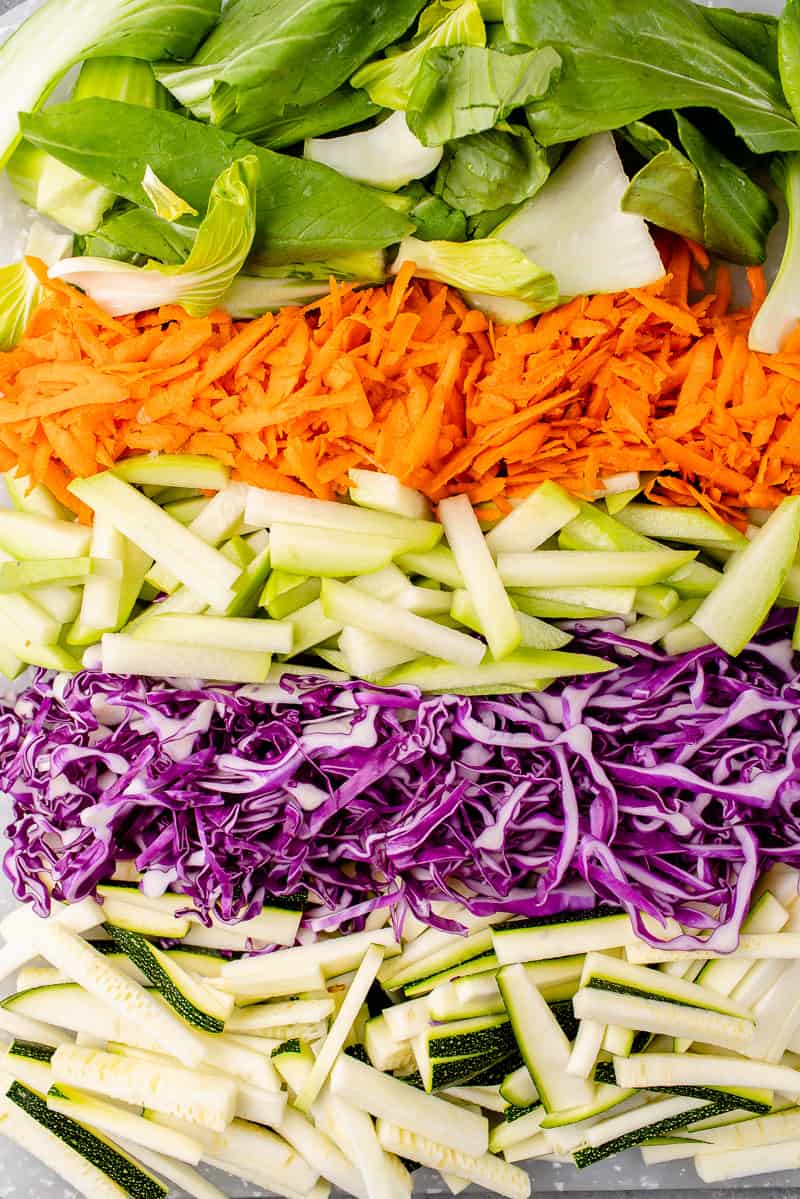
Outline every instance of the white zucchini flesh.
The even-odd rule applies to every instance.
[[[431,1136],[438,1142],[458,1152],[484,1154],[488,1149],[489,1130],[487,1119],[431,1095],[425,1094],[344,1054],[338,1060],[331,1074],[330,1084],[332,1092],[375,1117],[396,1121],[409,1131]]]
[[[486,538],[490,551],[495,555],[501,552],[529,552],[536,549],[559,531],[580,513],[579,504],[558,485],[549,481],[541,485],[493,528]]]
[[[276,1127],[284,1116],[287,1100],[285,1091],[267,1091],[237,1080],[237,1090],[236,1117],[247,1122]]]
[[[693,1134],[699,1142],[709,1146],[709,1152],[747,1148],[779,1143],[785,1141],[800,1141],[800,1107],[794,1107],[786,1110],[716,1128],[712,1128]]]
[[[445,1021],[473,1016],[499,1014],[505,1011],[505,1006],[494,974],[470,977],[440,984],[429,995],[430,1014],[432,1019],[438,1021]]]
[[[586,1144],[591,1147],[598,1147],[660,1122],[684,1115],[708,1106],[707,1100],[676,1096],[649,1103],[635,1109],[599,1122],[586,1131]]]
[[[331,998],[318,1000],[298,1000],[281,1003],[261,1004],[234,1011],[226,1020],[226,1033],[262,1033],[266,1030],[287,1025],[315,1024],[328,1018],[334,1010],[334,1002]]]
[[[772,989],[784,973],[786,968],[786,963],[779,959],[770,959],[752,963],[747,973],[740,983],[734,989],[733,998],[749,1007],[755,1009],[759,1003]]]
[[[186,1165],[164,1155],[137,1145],[121,1140],[120,1145],[124,1150],[134,1156],[151,1171],[179,1187],[194,1199],[227,1199],[221,1190],[197,1171]]]
[[[425,996],[419,999],[407,1001],[385,1009],[382,1014],[391,1034],[395,1041],[406,1042],[426,1030],[430,1022],[429,997]]]
[[[641,1145],[640,1149],[644,1165],[658,1165],[673,1161],[679,1161],[694,1157],[698,1150],[698,1141],[682,1140],[674,1143],[667,1142],[663,1144]]]
[[[404,485],[394,476],[372,470],[352,469],[348,472],[352,485],[350,489],[350,498],[356,505],[408,518],[429,520],[431,515],[429,503],[422,493]]]
[[[578,991],[573,1000],[573,1009],[578,1020],[588,1019],[606,1023],[619,1023],[641,1031],[676,1037],[691,1037],[724,1048],[748,1053],[754,1030],[754,1022],[680,1004],[599,990],[588,987]]]
[[[288,978],[299,971],[303,985],[307,980],[306,975],[312,975],[318,969],[331,978],[357,968],[371,945],[383,946],[387,957],[400,953],[400,947],[396,942],[391,927],[333,938],[308,945],[279,950],[269,955],[229,962],[223,967],[221,977],[226,980],[249,981],[259,983]],[[315,988],[296,985],[292,995]]]
[[[143,1118],[154,1124],[175,1130],[182,1133],[192,1139],[200,1141],[203,1147],[204,1156],[215,1153],[221,1142],[221,1133],[217,1133],[198,1125],[194,1125],[169,1114],[143,1109],[142,1114]]]
[[[442,500],[439,506],[439,517],[459,569],[465,581],[466,589],[474,605],[493,657],[498,661],[510,653],[520,644],[522,635],[519,622],[469,499],[465,494]]]
[[[591,950],[603,951],[641,944],[628,915],[615,913],[610,915],[565,921],[561,923],[535,925],[527,928],[517,928],[513,925],[499,927],[494,935],[494,950],[501,965],[528,963],[581,955]],[[667,936],[676,936],[683,930],[674,922],[668,922]],[[662,936],[665,930],[658,925]]]
[[[225,992],[233,995],[238,1004],[249,1006],[256,1003],[317,991],[325,991],[327,981],[319,967],[309,966],[301,967],[294,971],[285,965],[281,968],[286,972],[267,980],[242,977],[231,978],[223,975],[213,980],[213,985]]]
[[[264,653],[212,648],[201,646],[140,640],[137,636],[119,633],[102,635],[101,650],[103,670],[109,673],[192,679],[200,678],[243,684],[261,684],[266,682],[271,664],[271,656]]]
[[[60,1139],[3,1097],[0,1101],[0,1132],[47,1167],[87,1199],[127,1199],[127,1193],[106,1175]]]
[[[490,1136],[489,1150],[493,1153],[499,1153],[540,1133],[542,1120],[546,1114],[543,1105],[540,1105],[531,1112],[511,1122],[505,1121],[494,1128]]]
[[[132,486],[106,472],[91,479],[73,481],[70,488],[98,514],[107,514],[119,531],[153,559],[168,561],[172,572],[183,584],[212,604],[229,604],[233,598],[232,590],[241,575],[241,569],[165,513],[154,503]]]
[[[8,1075],[21,1082],[41,1095],[46,1095],[53,1082],[52,1071],[49,1063],[22,1056],[13,1055],[11,1046],[0,1059],[0,1070],[3,1076]]]
[[[368,1114],[355,1108],[341,1100],[336,1100],[335,1121],[349,1149],[351,1158],[361,1175],[369,1199],[410,1199],[412,1191],[411,1179],[404,1167],[397,1163],[405,1174],[405,1185],[400,1184],[402,1178],[392,1159],[380,1143],[373,1121]]]
[[[779,1062],[792,1041],[793,1035],[800,1024],[800,960],[785,969],[773,987],[756,1005],[756,1025],[755,1034],[746,1052],[751,1057],[771,1062]]]
[[[617,1025],[611,1024],[606,1026],[602,1049],[614,1056],[628,1056],[632,1049],[636,1031]]]
[[[534,1084],[548,1112],[590,1104],[594,1093],[592,1084],[567,1074],[567,1067],[571,1053],[571,1046],[539,990],[528,976],[523,966],[518,964],[503,968],[497,977],[521,1052]]]
[[[440,1176],[447,1187],[454,1196],[460,1195],[464,1190],[468,1189],[470,1183],[466,1180],[460,1179],[443,1171],[440,1171]]]
[[[365,594],[358,588],[326,578],[322,586],[321,604],[326,618],[342,626],[352,625],[385,639],[403,642],[423,655],[428,655],[465,668],[478,667],[486,654],[486,645],[475,638],[408,611],[396,603],[379,600]]]
[[[260,1090],[277,1093],[281,1090],[277,1073],[270,1059],[249,1046],[242,1046],[231,1037],[200,1033],[199,1035],[205,1046],[203,1070],[210,1075],[220,1074],[233,1077],[237,1085],[243,1082]],[[109,1043],[109,1052],[125,1057],[171,1066],[175,1064],[175,1059],[145,1047],[131,1046],[119,1040]]]
[[[703,1152],[696,1154],[694,1161],[695,1168],[702,1181],[706,1183],[723,1182],[739,1178],[750,1177],[762,1174],[769,1174],[800,1167],[800,1144],[795,1141],[766,1146],[709,1153]]]
[[[567,1123],[552,1127],[543,1127],[541,1131],[552,1151],[560,1155],[568,1156],[576,1150],[587,1145],[588,1130],[596,1124],[607,1121],[607,1108],[597,1114],[574,1123]],[[613,1105],[615,1116],[632,1111],[644,1105],[646,1100],[643,1096],[622,1092],[629,1097]]]
[[[247,492],[245,520],[248,525],[258,528],[269,528],[274,523],[283,523],[397,539],[406,543],[408,553],[415,549],[420,552],[431,550],[442,538],[442,529],[435,522],[410,518],[324,501],[249,487]]]
[[[766,958],[793,960],[800,958],[800,932],[777,932],[769,934],[742,933],[734,956],[740,959],[756,960]],[[726,955],[704,950],[674,950],[653,948],[644,942],[639,941],[626,946],[625,952],[627,960],[635,964],[646,965],[677,961],[708,961],[725,959]]]
[[[253,918],[231,925],[214,920],[210,928],[190,918],[190,928],[183,941],[186,945],[212,949],[246,951],[250,942],[284,946],[294,946],[303,911],[275,907],[267,909]]]
[[[202,1146],[200,1142],[172,1129],[156,1125],[136,1114],[84,1093],[65,1088],[61,1093],[47,1095],[48,1108],[115,1139],[123,1138],[135,1144],[145,1146],[190,1165],[198,1165],[202,1157]]]
[[[308,1079],[297,1096],[296,1105],[301,1112],[308,1113],[326,1081],[349,1036],[358,1015],[376,978],[384,957],[384,951],[381,946],[371,945],[364,957],[326,1038]]]
[[[519,1144],[511,1147],[503,1151],[503,1159],[510,1164],[517,1162],[527,1163],[538,1158],[548,1157],[552,1151],[548,1138],[543,1134],[538,1134]]]
[[[479,1155],[472,1154],[443,1145],[420,1133],[415,1133],[381,1118],[378,1123],[378,1136],[381,1144],[386,1150],[430,1168],[456,1175],[509,1199],[529,1199],[531,1188],[530,1180],[526,1172],[486,1152]]]
[[[363,1041],[371,1064],[376,1068],[385,1072],[402,1071],[407,1068],[411,1072],[414,1068],[414,1056],[411,1041],[395,1041],[384,1017],[380,1015],[369,1020],[366,1025]]]
[[[312,1190],[319,1178],[319,1171],[313,1167],[282,1137],[271,1130],[239,1120],[234,1120],[221,1136],[219,1144],[214,1155],[218,1160],[227,1162],[232,1166],[245,1163],[249,1169],[255,1168],[267,1185],[269,1180],[302,1194]]]
[[[233,1081],[217,1075],[187,1070],[182,1067],[118,1056],[75,1046],[60,1046],[54,1054],[51,1065],[55,1081],[110,1098],[174,1115],[190,1124],[196,1124],[216,1132],[223,1132],[233,1119],[236,1106],[236,1087]]]
[[[707,1010],[741,1018],[753,1022],[754,1016],[752,1010],[715,989],[702,986],[694,982],[599,953],[588,953],[586,958],[581,978],[581,987],[586,988],[594,980],[610,982],[641,991],[644,998],[655,1000],[669,1000]]]
[[[120,896],[108,895],[104,898],[103,911],[103,920],[123,929],[149,935],[182,940],[189,930],[190,923],[188,918],[178,918],[163,907],[159,909],[149,905],[139,903],[136,897],[124,893]]]
[[[30,939],[44,958],[113,1009],[121,1019],[131,1022],[144,1031],[148,1037],[187,1066],[198,1066],[205,1057],[202,1042],[184,1023],[148,991],[141,987],[110,963],[90,945],[72,932],[56,923],[30,916]]]
[[[472,1104],[487,1111],[492,1111],[501,1114],[505,1112],[508,1106],[507,1102],[500,1093],[499,1087],[481,1086],[473,1087],[466,1085],[447,1088],[442,1092],[444,1096]]]
[[[7,942],[0,950],[0,984],[12,974],[28,964],[38,956],[38,952],[32,944],[28,935],[32,914],[28,909],[18,908],[0,921],[0,934]],[[54,905],[50,920],[77,933],[85,933],[103,922],[102,909],[91,899],[72,906]]]
[[[584,1019],[580,1023],[579,1027],[566,1068],[567,1073],[579,1078],[588,1079],[593,1071],[605,1037],[606,1025],[597,1021]]]
[[[277,1130],[288,1143],[328,1181],[356,1199],[369,1199],[359,1171],[345,1156],[330,1137],[317,1128],[310,1120],[289,1104]]]
[[[46,1022],[24,1016],[0,1006],[0,1032],[4,1032],[15,1038],[56,1046],[63,1044],[74,1044],[74,1038],[65,1031],[63,1027],[55,1027]]]
[[[785,1066],[739,1058],[701,1054],[645,1054],[633,1054],[628,1058],[614,1057],[614,1067],[618,1085],[622,1087],[647,1088],[667,1086],[688,1086],[763,1088],[791,1096],[800,1095],[800,1071]]]

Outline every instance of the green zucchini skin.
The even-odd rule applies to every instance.
[[[731,1109],[734,1104],[718,1103],[710,1103],[706,1107],[658,1122],[596,1147],[588,1147],[576,1150],[573,1154],[574,1163],[578,1169],[584,1169],[617,1154],[639,1146],[643,1141],[658,1137],[669,1136],[673,1131],[682,1128],[698,1119],[705,1119]]]
[[[145,1171],[108,1141],[93,1133],[69,1117],[50,1111],[45,1098],[18,1082],[14,1082],[6,1093],[6,1097],[34,1120],[103,1173],[134,1199],[166,1199],[168,1192],[154,1177]]]
[[[154,955],[146,938],[139,934],[124,930],[114,925],[108,924],[103,925],[117,945],[160,993],[169,1006],[191,1026],[212,1034],[222,1034],[225,1026],[223,1021],[197,1008],[181,991]]]
[[[50,1064],[55,1051],[54,1047],[31,1041],[16,1039],[12,1043],[8,1050],[9,1057],[17,1057],[46,1064]]]

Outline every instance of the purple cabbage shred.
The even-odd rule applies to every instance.
[[[374,909],[391,905],[396,923],[409,911],[427,923],[453,928],[431,905],[455,899],[480,916],[501,910],[534,917],[611,901],[627,909],[641,933],[651,938],[657,922],[672,916],[689,930],[673,947],[688,948],[711,931],[713,949],[732,951],[759,875],[777,861],[800,867],[800,685],[785,618],[779,614],[736,661],[711,646],[672,659],[648,646],[635,647],[607,627],[578,626],[579,649],[612,658],[619,669],[537,693],[492,697],[422,696],[415,691],[295,676],[265,687],[192,687],[86,671],[74,677],[38,674],[32,684],[0,706],[0,789],[12,799],[12,818],[4,867],[16,895],[45,915],[50,901],[42,876],[52,879],[54,898],[73,902],[93,893],[121,861],[132,862],[151,882],[180,889],[203,919],[238,920],[257,913],[266,898],[310,889],[309,927],[316,931],[359,928]]]

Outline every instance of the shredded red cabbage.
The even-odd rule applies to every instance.
[[[534,916],[611,901],[625,906],[643,934],[642,915],[677,918],[689,930],[713,931],[713,948],[733,950],[757,875],[777,860],[800,866],[800,684],[784,617],[777,615],[737,661],[710,647],[674,658],[628,642],[608,628],[579,628],[580,649],[613,657],[620,669],[542,693],[492,698],[422,697],[415,691],[294,676],[279,686],[199,689],[87,671],[73,678],[40,675],[19,697],[0,708],[0,786],[12,799],[11,845],[3,866],[17,896],[45,913],[50,899],[41,877],[51,878],[56,898],[75,902],[111,876],[118,860],[132,861],[148,876],[185,892],[201,915],[233,920],[252,915],[269,895],[287,895],[306,885],[314,898],[311,928],[358,927],[376,907],[391,905],[396,919],[409,909],[422,919],[449,927],[430,908],[435,901],[461,899],[476,914],[502,910]],[[688,933],[675,947],[697,943]]]

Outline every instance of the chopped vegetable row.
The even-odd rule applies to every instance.
[[[763,880],[745,923],[741,948],[726,956],[669,950],[680,925],[649,926],[647,943],[638,938],[627,914],[612,906],[536,919],[459,915],[466,920],[466,937],[410,923],[400,937],[379,918],[363,932],[294,944],[301,913],[272,904],[250,925],[253,937],[283,946],[266,955],[242,953],[241,929],[212,924],[204,947],[193,943],[179,893],[153,897],[124,880],[102,886],[101,900],[56,907],[47,921],[21,909],[1,923],[0,975],[19,970],[16,991],[0,1003],[0,1033],[7,1043],[0,1060],[0,1131],[36,1155],[90,1199],[114,1195],[162,1199],[174,1182],[199,1199],[218,1199],[221,1193],[196,1170],[202,1162],[291,1199],[324,1196],[333,1184],[359,1199],[412,1195],[411,1168],[435,1168],[454,1192],[470,1182],[509,1199],[528,1199],[531,1181],[520,1164],[539,1159],[573,1162],[580,1170],[636,1146],[648,1163],[691,1158],[703,1182],[727,1181],[800,1165],[795,1142],[800,1128],[800,904],[796,869],[776,866]]]

